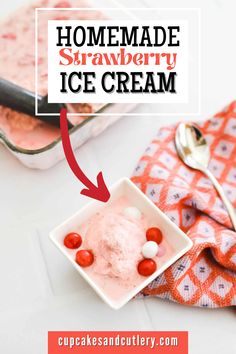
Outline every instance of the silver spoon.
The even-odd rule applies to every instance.
[[[236,230],[236,217],[233,206],[227,197],[222,187],[208,168],[209,163],[210,159],[210,150],[206,140],[203,135],[199,128],[195,125],[191,123],[180,123],[176,131],[175,137],[175,141],[177,152],[179,156],[185,164],[194,169],[199,170],[205,174],[209,178],[216,189],[224,204],[227,210],[230,217],[235,230]]]

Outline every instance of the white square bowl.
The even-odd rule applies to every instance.
[[[97,293],[108,305],[114,309],[118,309],[122,307],[145,287],[188,251],[192,246],[192,241],[157,207],[140,191],[130,179],[126,178],[123,178],[109,188],[111,195],[110,200],[105,204],[98,201],[93,201],[88,204],[53,230],[50,234],[50,239],[68,259],[80,274],[91,286]],[[74,256],[72,256],[71,250],[67,250],[63,243],[65,235],[75,230],[93,215],[112,202],[122,196],[126,196],[132,205],[136,207],[145,215],[154,220],[156,225],[162,230],[168,243],[174,248],[173,256],[162,264],[152,275],[144,279],[142,283],[127,293],[127,295],[118,300],[111,299],[91,278],[75,261]]]

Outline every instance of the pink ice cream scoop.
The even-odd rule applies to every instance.
[[[156,246],[156,251],[150,255],[150,248],[148,249],[149,253],[145,257],[144,247],[147,243],[146,233],[150,226],[154,225],[154,219],[137,208],[125,195],[115,200],[111,201],[102,207],[97,213],[93,214],[82,222],[75,231],[81,235],[82,241],[79,251],[89,251],[94,255],[93,263],[88,266],[82,266],[83,272],[110,298],[117,300],[125,297],[127,293],[138,286],[143,283],[148,276],[147,271],[150,271],[150,261],[156,264],[155,269],[160,267],[173,256],[173,249],[164,236],[160,245]],[[82,265],[77,262],[77,256],[78,248],[69,253],[75,263]],[[141,267],[139,266],[143,261],[141,273],[140,271]],[[159,248],[161,253],[156,254]],[[147,268],[147,262],[149,262],[149,266]],[[63,246],[65,250],[65,242]]]
[[[142,220],[127,218],[126,219],[122,213],[108,212],[110,213],[98,214],[94,216],[85,236],[85,240],[84,247],[93,250],[95,257],[95,261],[93,267],[93,271],[99,274],[107,275],[111,277],[116,277],[120,279],[130,280],[137,276],[137,265],[141,258],[142,260],[141,248],[145,239],[144,228]],[[95,224],[97,228],[93,228]]]

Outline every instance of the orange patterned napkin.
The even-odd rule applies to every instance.
[[[141,292],[145,296],[152,295],[189,305],[205,307],[220,307],[236,305],[236,234],[232,229],[232,224],[211,182],[200,172],[191,169],[184,165],[177,155],[174,143],[175,127],[162,128],[146,150],[139,162],[132,177],[133,182],[174,222],[192,239],[194,246],[190,251],[155,280]],[[216,115],[211,119],[201,124],[201,128],[211,148],[211,154],[210,169],[221,184],[236,209],[236,100],[224,110]]]

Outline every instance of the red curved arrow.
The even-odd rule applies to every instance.
[[[103,202],[107,202],[110,198],[110,194],[104,181],[102,172],[99,172],[97,176],[97,186],[92,183],[83,172],[79,166],[75,158],[71,144],[69,135],[67,117],[67,110],[64,108],[62,108],[60,114],[60,126],[62,139],[62,143],[66,159],[72,171],[79,180],[83,183],[86,188],[81,191],[81,194],[89,197],[95,199],[99,200]]]

